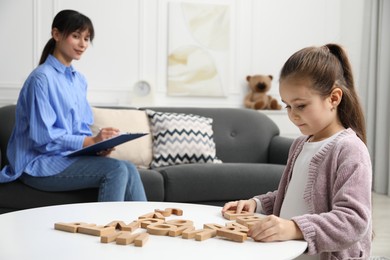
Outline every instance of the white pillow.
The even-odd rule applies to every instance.
[[[172,113],[156,112],[152,110],[146,110],[149,117],[153,136],[153,159],[151,164],[151,168],[180,164],[193,163],[223,163],[216,156],[216,147],[213,138],[213,132],[212,125],[213,119],[197,115],[178,113]]]
[[[150,129],[148,116],[146,115],[145,111],[134,109],[117,109],[99,108],[91,107],[94,115],[94,124],[90,127],[94,135],[98,133],[100,128],[109,127],[114,127],[123,132],[138,133],[149,133],[149,135],[127,142],[116,147],[114,151],[111,153],[110,157],[122,160],[126,160],[131,162],[140,168],[149,168],[152,158],[152,137]]]

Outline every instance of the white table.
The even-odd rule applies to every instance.
[[[158,209],[173,208],[179,208],[183,210],[183,216],[171,216],[166,220],[178,218],[193,221],[196,228],[203,228],[203,224],[213,223],[225,225],[228,221],[221,216],[221,207],[190,204],[152,202],[108,202],[104,203],[92,203],[64,205],[24,210],[0,215],[0,259],[9,260],[77,259],[93,260],[102,259],[144,259],[153,260],[176,259],[197,260],[220,259],[246,259],[292,259],[304,252],[307,246],[305,241],[291,241],[267,243],[254,242],[251,238],[242,243],[231,241],[216,237],[203,241],[198,241],[176,237],[150,235],[148,242],[142,247],[135,247],[134,244],[124,246],[113,243],[105,244],[100,242],[99,237],[76,233],[71,233],[55,230],[53,225],[58,222],[84,222],[105,225],[115,220],[121,220],[128,224],[140,216]]]

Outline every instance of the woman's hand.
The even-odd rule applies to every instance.
[[[244,210],[249,212],[250,213],[254,213],[256,209],[256,201],[252,199],[248,199],[250,200],[242,200],[229,202],[225,204],[222,210],[222,213],[226,212],[228,210],[235,210],[237,214],[242,212]]]
[[[101,128],[99,132],[94,138],[95,143],[111,138],[115,136],[119,135],[120,132],[119,129],[111,127],[106,127],[108,128]]]
[[[118,135],[120,133],[119,129],[111,127],[106,127],[108,128],[102,128],[96,136],[92,137],[85,137],[83,145],[83,147],[86,147],[102,141],[113,137]],[[97,155],[102,156],[106,156],[110,154],[116,148],[112,148],[110,149],[104,150],[97,153]]]
[[[114,148],[109,149],[103,150],[98,152],[97,155],[102,156],[109,156],[107,155],[112,154],[110,153],[116,149]]]
[[[296,239],[303,239],[303,234],[294,221],[290,220],[283,219],[274,215],[270,215],[259,221],[255,224],[249,229],[248,236],[252,238],[256,241],[266,242],[279,241],[291,240]]]

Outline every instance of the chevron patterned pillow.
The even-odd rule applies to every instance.
[[[151,110],[145,110],[150,120],[151,130],[153,137],[153,158],[151,164],[151,168],[180,164],[193,163],[222,163],[216,156],[216,147],[213,138],[213,134],[212,125],[213,119],[191,114],[158,112]]]

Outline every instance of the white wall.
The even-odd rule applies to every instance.
[[[228,4],[231,9],[232,50],[228,85],[224,86],[227,97],[174,97],[166,95],[166,72],[168,3],[182,1],[178,0],[82,0],[0,0],[0,106],[11,103],[15,103],[20,89],[27,76],[37,64],[44,45],[49,38],[52,19],[57,12],[66,8],[76,9],[90,17],[94,23],[96,34],[93,44],[80,61],[74,63],[75,67],[85,74],[89,82],[89,99],[93,105],[162,106],[198,106],[221,107],[241,107],[243,98],[247,90],[245,79],[248,74],[274,74],[273,88],[270,93],[278,98],[278,77],[279,71],[286,59],[294,52],[301,48],[311,45],[320,45],[330,42],[340,43],[348,49],[357,80],[359,75],[363,20],[364,0],[202,0],[195,3]],[[137,96],[134,90],[135,83],[145,79],[151,86],[152,92],[145,97]]]

